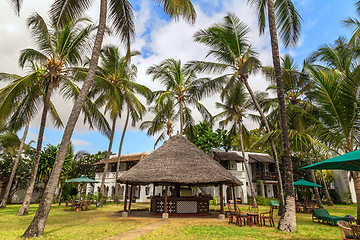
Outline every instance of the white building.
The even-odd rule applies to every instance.
[[[249,163],[248,165],[250,173],[249,178],[247,177],[241,152],[232,151],[228,152],[218,151],[213,151],[213,158],[228,170],[244,184],[235,188],[235,192],[236,198],[240,198],[242,202],[247,203],[248,195],[250,195],[249,179],[252,181],[255,191],[258,195],[262,195],[269,198],[277,196],[277,175],[275,169],[275,162],[273,158],[267,154],[255,153],[245,153],[245,157]],[[104,195],[110,197],[115,193],[115,187],[119,187],[120,199],[123,199],[125,194],[125,185],[123,184],[116,183],[116,167],[117,157],[115,156],[110,158],[108,171],[105,182],[105,191]],[[133,195],[140,202],[150,202],[150,196],[156,195],[163,192],[162,186],[155,186],[152,184],[145,186],[138,186],[133,189]],[[120,171],[119,176],[132,167],[151,152],[143,152],[139,153],[128,154],[121,156],[120,163]],[[216,196],[219,200],[219,191],[217,187],[201,187],[193,189],[193,195],[204,194],[208,194],[212,196]],[[232,195],[229,187],[224,186],[224,193],[225,201],[232,199]],[[100,183],[96,183],[93,189],[89,183],[86,191],[89,192],[94,191],[96,194],[100,189]],[[95,180],[101,182],[103,173],[101,172],[95,174]],[[105,165],[105,161],[97,162],[96,165]]]

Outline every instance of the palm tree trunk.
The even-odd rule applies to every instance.
[[[279,209],[278,214],[281,215],[284,210],[284,196],[283,187],[280,169],[278,156],[276,148],[273,142],[271,140],[271,146],[273,153],[273,157],[274,155],[276,169],[277,173],[277,177],[279,189]],[[248,78],[244,76],[243,80],[244,83],[260,115],[265,126],[266,130],[269,134],[270,128],[267,120],[265,115],[260,106],[248,82]]]
[[[102,207],[103,205],[103,196],[104,192],[105,182],[106,177],[109,163],[113,141],[114,134],[116,126],[116,120],[117,116],[115,116],[113,120],[112,128],[111,133],[108,149],[107,155],[106,157],[104,169],[101,184],[100,189],[99,196],[97,204],[97,207]]]
[[[250,174],[248,166],[248,161],[245,156],[245,152],[243,142],[242,125],[241,120],[238,121],[239,128],[239,132],[240,144],[241,148],[242,156],[244,163],[246,173],[248,180],[251,193],[251,198],[252,196],[253,202],[256,206],[257,205],[256,201],[255,192],[253,187],[252,180],[250,177]],[[235,202],[235,199],[234,200]]]
[[[360,200],[360,173],[358,172],[353,171],[352,173],[352,177],[354,181],[355,193],[356,193],[357,209],[357,223],[359,226],[360,222],[360,204],[359,206]]]
[[[51,78],[46,94],[44,102],[44,105],[42,114],[40,127],[37,142],[36,154],[35,154],[33,166],[32,171],[29,182],[22,205],[18,211],[17,214],[18,216],[27,215],[28,213],[32,195],[33,194],[34,186],[35,185],[38,168],[40,157],[42,146],[43,137],[45,129],[48,110],[50,106],[50,99],[52,92],[54,84],[54,83]]]
[[[324,186],[325,192],[326,197],[328,201],[328,206],[333,206],[334,204],[334,202],[333,202],[329,193],[329,191],[326,183],[324,174],[322,170],[320,170]]]
[[[327,200],[328,206],[333,206],[334,204],[329,193],[329,191],[326,183],[324,174],[322,170],[321,171],[320,169],[321,175],[323,182],[325,193],[325,195]],[[319,160],[316,151],[315,153],[315,157],[317,162],[319,162]]]
[[[275,73],[279,110],[280,123],[282,140],[284,161],[285,171],[285,207],[280,219],[278,228],[282,231],[288,232],[292,232],[296,231],[296,219],[295,198],[293,182],[293,176],[292,163],[291,159],[289,138],[288,133],[288,126],[285,105],[284,93],[279,54],[279,50],[275,20],[274,0],[268,0],[268,17],[270,34],[272,53],[273,62]]]
[[[100,5],[100,12],[99,23],[92,54],[88,73],[77,99],[74,105],[65,128],[63,136],[55,163],[43,197],[34,218],[25,232],[23,236],[26,237],[36,237],[42,235],[44,231],[45,225],[56,189],[64,162],[68,149],[69,143],[84,102],[91,86],[96,72],[99,57],[106,24],[107,8],[107,0],[101,0]]]
[[[180,135],[183,135],[183,103],[184,102],[180,101]]]
[[[1,203],[0,208],[6,208],[7,199],[8,199],[12,184],[14,180],[16,171],[19,163],[25,142],[27,135],[30,123],[31,118],[29,114],[25,127],[23,135],[18,151],[16,159],[15,159],[11,174],[6,189],[4,196]]]
[[[316,187],[314,187],[314,189],[316,200],[317,203],[320,208],[323,208],[323,206],[319,192],[318,188]],[[313,169],[311,169],[311,176],[313,183],[317,183],[316,182],[315,174]],[[309,151],[307,151],[307,155],[309,162],[310,165],[314,163],[313,162]]]
[[[115,180],[116,178],[116,181],[119,176],[120,166],[120,162],[122,149],[124,138],[127,128],[129,120],[130,114],[130,108],[128,105],[127,112],[124,128],[122,134],[120,143],[118,156],[117,160],[116,171],[116,175]],[[120,201],[119,196],[119,191],[118,187],[115,187],[115,201],[118,202]]]

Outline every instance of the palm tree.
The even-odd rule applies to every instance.
[[[359,76],[359,66],[357,62],[357,57],[353,53],[352,48],[347,44],[345,39],[341,38],[334,42],[336,43],[332,46],[326,44],[313,54],[313,58],[326,66],[319,65],[309,66],[308,68],[315,86],[314,102],[319,107],[318,122],[316,126],[317,137],[325,144],[336,153],[346,152],[350,152],[358,148],[359,144],[357,138],[359,132],[358,127],[360,122],[359,113],[359,93],[358,95],[360,81]],[[352,172],[352,176],[354,180],[356,195],[358,203],[360,203],[360,190],[356,187],[360,185],[360,174],[356,172]],[[360,216],[360,204],[357,205],[357,215]]]
[[[153,119],[149,121],[145,121],[140,125],[140,129],[145,130],[143,129],[148,129],[147,133],[149,136],[153,136],[159,133],[160,134],[155,143],[154,149],[158,143],[166,138],[167,135],[170,138],[173,133],[174,129],[174,122],[178,120],[178,115],[175,109],[174,102],[168,99],[162,104],[158,104],[153,107],[149,109],[155,115]]]
[[[136,72],[137,70],[134,65],[128,67],[128,58],[125,56],[121,56],[118,48],[113,46],[106,46],[102,51],[100,55],[101,63],[96,74],[94,83],[90,91],[89,96],[100,95],[95,102],[98,108],[105,105],[105,112],[109,112],[112,120],[112,127],[108,150],[99,194],[98,205],[100,208],[103,204],[103,195],[108,164],[111,152],[116,125],[116,121],[120,117],[124,107],[124,105],[130,106],[130,110],[134,121],[141,118],[146,109],[133,93],[137,92],[148,98],[151,91],[146,87],[140,84],[135,83]],[[131,56],[137,55],[139,52],[132,52]],[[128,117],[125,124],[127,127]],[[125,127],[123,133],[126,130]]]
[[[266,20],[267,18],[269,27],[273,62],[275,71],[278,101],[279,103],[279,111],[281,132],[285,166],[285,173],[284,177],[285,181],[285,207],[280,219],[278,227],[279,230],[288,232],[292,232],[296,231],[295,193],[294,192],[291,155],[290,152],[290,145],[289,141],[287,120],[281,69],[277,31],[279,31],[280,37],[286,48],[290,45],[295,45],[299,39],[301,27],[300,22],[301,18],[291,0],[248,0],[248,3],[255,7],[258,13],[258,23],[261,35],[265,32]]]
[[[127,52],[130,53],[130,42],[134,34],[134,28],[132,8],[129,2],[125,0],[120,1],[110,0],[108,5],[108,0],[100,0],[100,10],[99,23],[93,49],[88,73],[78,97],[74,105],[65,128],[58,155],[43,198],[33,220],[24,234],[23,237],[33,237],[42,235],[44,230],[47,217],[49,213],[52,201],[61,171],[72,134],[83,104],[92,84],[96,71],[105,29],[109,6],[109,12],[111,24],[115,31],[120,37],[123,42],[127,44]],[[50,10],[52,17],[60,26],[67,22],[67,19],[81,16],[91,5],[89,1],[58,0],[54,3]],[[162,6],[168,15],[177,19],[183,17],[190,22],[194,22],[196,17],[195,10],[190,0],[178,0],[174,1],[164,0],[157,2]]]
[[[170,59],[166,59],[159,64],[149,67],[146,74],[151,74],[153,81],[158,80],[165,86],[166,90],[158,91],[154,92],[153,99],[156,99],[156,105],[160,105],[165,106],[169,101],[173,102],[173,106],[179,109],[178,113],[180,121],[180,133],[182,136],[184,127],[192,127],[194,122],[189,105],[195,105],[198,110],[203,116],[204,118],[208,119],[212,116],[199,101],[203,96],[207,96],[218,88],[217,81],[204,78],[197,78],[196,74],[197,68],[191,67],[183,67],[180,60]],[[185,122],[187,126],[183,126]]]
[[[216,24],[206,29],[198,31],[194,36],[194,41],[202,43],[211,48],[207,56],[213,56],[217,62],[194,61],[192,64],[197,65],[204,71],[223,74],[224,71],[229,73],[219,77],[219,79],[226,78],[230,78],[226,84],[225,91],[238,82],[244,83],[265,126],[266,131],[270,133],[270,128],[267,120],[248,82],[249,75],[261,67],[260,61],[257,58],[257,56],[246,36],[250,30],[245,23],[241,22],[237,16],[230,14],[224,18],[224,23],[220,24]],[[272,142],[271,145],[276,164],[278,174],[279,192],[279,197],[280,203],[279,214],[281,213],[284,205],[283,189],[278,157],[275,146]]]
[[[14,9],[16,14],[19,16],[20,16],[20,11],[23,0],[9,0],[10,3]]]
[[[33,36],[37,41],[39,50],[31,49],[26,49],[22,50],[19,60],[20,67],[24,67],[28,63],[32,64],[36,62],[44,65],[44,73],[42,77],[42,86],[45,90],[44,103],[39,132],[37,141],[36,154],[34,158],[34,165],[23,203],[16,215],[27,215],[36,179],[42,144],[43,137],[46,124],[48,109],[51,108],[50,103],[51,94],[61,83],[64,89],[69,88],[68,85],[73,85],[69,77],[70,66],[79,64],[81,61],[81,53],[87,50],[88,46],[88,38],[94,27],[90,25],[84,28],[79,25],[88,20],[82,19],[68,22],[62,29],[58,29],[56,25],[50,24],[51,28],[49,29],[48,25],[39,14],[35,13],[28,18],[28,27],[31,29]]]
[[[19,162],[22,153],[29,127],[30,121],[37,112],[37,107],[43,98],[44,94],[41,86],[43,73],[43,69],[34,67],[33,72],[24,77],[13,74],[0,73],[0,80],[13,81],[1,90],[0,107],[0,112],[3,119],[8,121],[6,128],[14,132],[20,130],[25,125],[23,136],[18,150],[17,157],[15,158],[9,181],[5,191],[4,197],[0,206],[0,207],[5,208],[6,204]],[[50,101],[50,111],[54,124],[59,127],[63,125],[53,104]]]
[[[354,46],[358,45],[360,36],[360,23],[358,19],[350,17],[343,21],[344,24],[352,33],[353,34],[350,40],[349,39],[349,44]],[[360,1],[358,1],[355,3],[357,15],[359,15],[360,17]]]
[[[222,99],[223,103],[216,102],[216,107],[224,110],[215,116],[215,118],[224,118],[224,120],[220,121],[219,126],[223,127],[229,124],[229,123],[233,123],[233,125],[230,132],[236,132],[239,134],[240,146],[244,163],[245,168],[253,201],[256,205],[255,191],[250,177],[250,173],[248,168],[249,164],[247,158],[245,157],[245,153],[243,141],[243,131],[244,133],[243,122],[244,116],[251,106],[251,104],[243,86],[241,83],[237,83],[237,84],[228,89],[227,93],[223,95]]]

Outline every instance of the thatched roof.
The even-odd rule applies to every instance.
[[[120,162],[141,161],[140,160],[144,158],[150,154],[150,152],[144,152],[140,153],[135,153],[122,155],[120,158]],[[109,163],[116,163],[117,161],[117,156],[114,157],[109,159]],[[95,165],[103,165],[105,164],[105,160],[92,164]]]
[[[252,161],[267,163],[275,163],[275,161],[270,155],[260,154],[249,154],[249,161],[251,164],[251,160]]]
[[[219,151],[215,150],[213,151],[214,157],[214,159],[220,161],[218,160],[226,161],[230,161],[243,162],[243,159],[241,155],[240,155],[236,152],[231,152]]]
[[[227,170],[196,146],[184,137],[179,135],[174,135],[160,147],[152,153],[143,159],[137,164],[117,179],[118,182],[125,183],[144,185],[151,183],[185,184],[188,185],[211,185],[219,183],[241,185],[243,184]]]
[[[235,152],[236,151],[231,151],[227,152],[218,150],[214,150],[213,152],[215,161],[216,160],[229,161],[243,162],[243,157],[242,159],[241,153]],[[250,164],[258,162],[269,163],[275,163],[275,161],[270,155],[257,153],[249,153],[248,156],[249,160],[248,158]]]

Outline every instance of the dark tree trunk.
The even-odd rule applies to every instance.
[[[323,182],[325,194],[327,201],[328,206],[333,206],[334,204],[329,193],[329,191],[326,183],[324,174],[322,170],[320,170],[321,176]],[[315,157],[317,162],[319,162],[319,159],[316,152],[315,153]]]
[[[326,199],[327,197],[328,206],[333,206],[334,204],[334,202],[332,200],[331,196],[330,196],[328,188],[326,183],[324,174],[322,170],[320,170],[323,182],[325,193]]]
[[[284,196],[283,187],[280,169],[278,156],[276,148],[273,142],[271,142],[271,146],[273,153],[273,157],[274,155],[276,169],[277,173],[277,177],[279,189],[279,209],[278,214],[281,215],[284,209]],[[248,81],[247,77],[242,78],[246,87],[260,115],[265,126],[266,131],[269,133],[271,130],[265,115],[260,106],[248,82]]]
[[[355,193],[356,193],[357,209],[357,223],[359,226],[360,222],[360,191],[360,173],[355,171],[351,173],[354,181]]]
[[[120,143],[118,156],[117,161],[116,169],[116,173],[115,180],[116,178],[116,181],[119,176],[120,167],[120,163],[122,148],[124,139],[128,124],[130,116],[130,108],[128,105],[127,112],[124,128],[122,134]],[[116,186],[115,191],[115,202],[119,203],[120,202],[119,195],[119,190]]]
[[[69,117],[63,136],[55,163],[43,197],[34,218],[25,232],[23,236],[26,237],[37,237],[43,234],[46,222],[57,185],[58,185],[59,179],[66,155],[72,134],[74,129],[84,102],[91,86],[96,72],[99,57],[106,24],[107,6],[107,0],[101,0],[100,7],[100,11],[99,24],[93,50],[88,73],[80,92]]]
[[[184,102],[180,101],[180,135],[183,135],[183,121],[184,123],[183,116],[183,103]]]
[[[108,150],[105,163],[102,179],[100,188],[99,197],[97,203],[97,207],[102,207],[103,205],[103,196],[104,192],[105,182],[106,177],[109,163],[113,141],[114,134],[116,126],[116,118],[118,117],[114,117],[113,121],[112,126],[111,134],[109,143]]]
[[[18,216],[27,215],[28,213],[31,200],[36,180],[38,169],[41,151],[42,147],[42,143],[45,129],[48,110],[50,106],[50,100],[52,92],[54,85],[53,79],[51,79],[47,90],[44,102],[44,105],[42,114],[40,127],[37,142],[36,154],[35,154],[33,167],[29,181],[29,182],[25,195],[22,205],[18,211],[17,214]]]
[[[248,166],[248,161],[245,156],[245,152],[243,142],[242,125],[242,124],[241,120],[238,121],[239,129],[239,136],[241,148],[242,156],[244,163],[246,173],[248,180],[251,193],[251,196],[255,205],[257,204],[256,201],[255,192],[253,186],[252,180],[250,177],[250,172]]]
[[[314,187],[314,189],[316,200],[317,203],[320,208],[323,208],[323,206],[319,192],[318,188],[316,187]],[[317,184],[316,183],[315,173],[313,169],[311,169],[311,175],[313,183]],[[309,162],[310,165],[314,163],[313,162],[309,151],[307,151],[307,155]]]
[[[296,219],[295,198],[293,182],[293,173],[288,132],[288,127],[285,104],[282,75],[281,72],[281,67],[279,54],[279,50],[275,20],[274,0],[267,0],[268,6],[268,18],[270,34],[272,52],[273,64],[274,66],[276,83],[279,108],[279,114],[281,131],[283,151],[285,169],[285,173],[284,177],[285,181],[285,207],[280,219],[278,228],[282,231],[288,232],[292,232],[296,231]]]
[[[14,162],[14,163],[9,180],[6,188],[4,196],[1,203],[0,208],[5,208],[10,193],[11,187],[13,183],[15,176],[16,171],[19,163],[25,142],[29,127],[31,118],[29,116],[25,126],[25,128],[18,151],[17,156]]]

